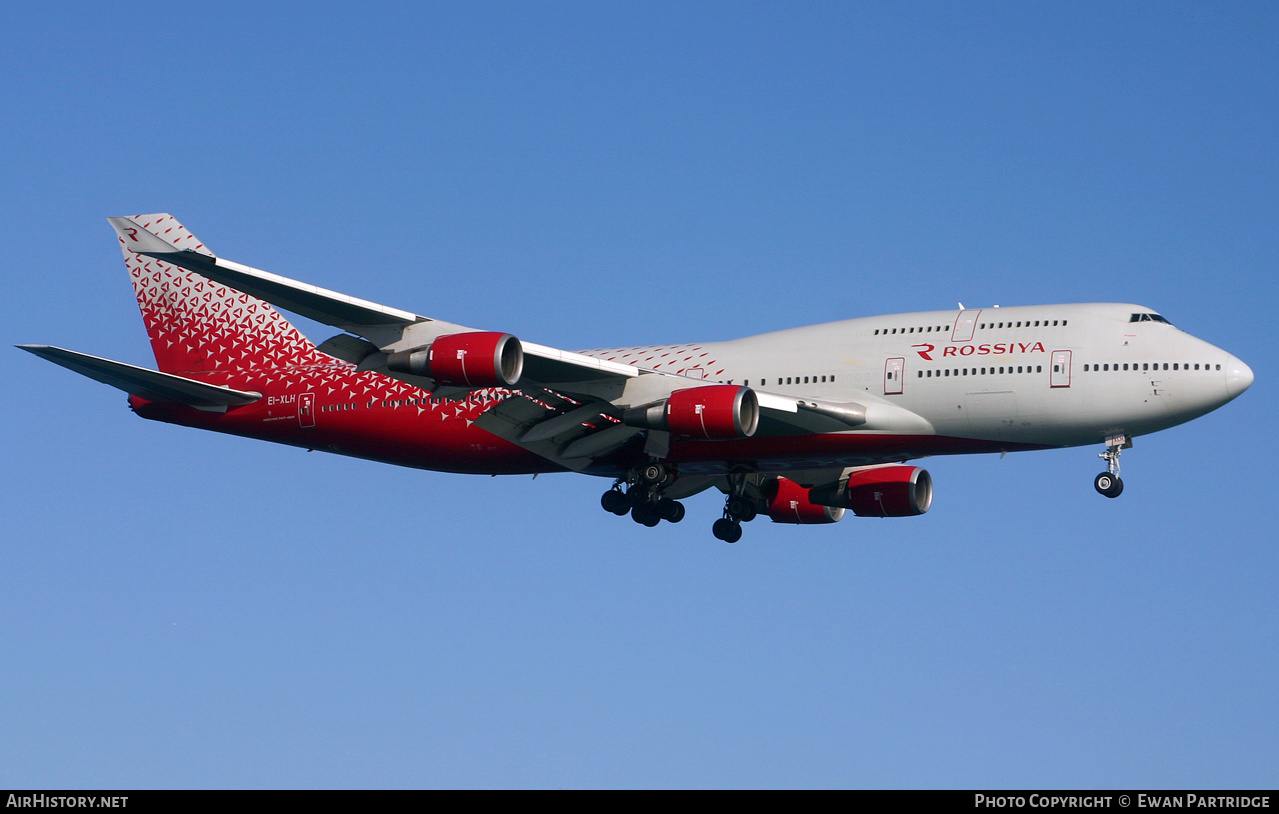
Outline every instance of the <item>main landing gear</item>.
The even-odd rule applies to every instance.
[[[729,543],[734,543],[741,539],[742,533],[741,523],[748,522],[756,517],[758,512],[754,503],[746,494],[746,476],[742,474],[730,474],[728,478],[730,491],[726,499],[722,518],[715,521],[712,528],[712,533],[716,538]]]
[[[605,510],[619,516],[629,513],[635,522],[648,527],[655,527],[663,520],[673,523],[679,523],[685,516],[685,508],[681,502],[662,496],[662,491],[675,481],[676,474],[670,466],[656,461],[636,468],[615,482],[612,488],[601,496],[601,505]],[[623,483],[628,485],[623,491]]]
[[[675,483],[678,474],[673,467],[659,460],[634,467],[624,476],[617,479],[611,488],[601,496],[601,505],[607,511],[619,516],[629,514],[635,522],[648,527],[657,526],[663,520],[673,523],[679,523],[685,516],[685,507],[680,501],[665,496],[664,492]],[[733,473],[726,476],[726,497],[722,517],[713,523],[712,532],[716,538],[732,544],[742,537],[742,523],[751,521],[757,516],[760,507],[758,489],[749,483],[747,473]],[[677,493],[690,493],[686,488]]]
[[[1123,492],[1123,482],[1119,476],[1120,469],[1119,460],[1122,449],[1131,448],[1132,442],[1124,436],[1114,436],[1107,439],[1107,450],[1098,455],[1107,462],[1108,471],[1097,475],[1094,481],[1094,486],[1097,492],[1108,498],[1116,498]]]

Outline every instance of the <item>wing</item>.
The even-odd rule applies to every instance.
[[[665,455],[670,434],[658,428],[623,423],[628,407],[659,404],[675,391],[706,386],[707,381],[516,340],[522,351],[522,371],[506,389],[515,392],[476,420],[482,428],[567,468],[580,471],[629,445],[642,445],[651,455]],[[203,247],[183,250],[148,228],[141,218],[109,217],[125,249],[192,271],[292,312],[349,332],[321,344],[321,350],[365,369],[390,375],[443,397],[461,397],[477,388],[474,382],[449,380],[412,361],[415,353],[423,356],[441,338],[485,332],[331,291],[217,257]],[[863,404],[816,400],[755,390],[759,418],[754,434],[762,436],[841,432],[866,424],[866,408]]]
[[[197,273],[289,311],[362,337],[384,352],[426,345],[440,336],[476,330],[331,291],[217,257],[206,250],[179,249],[132,217],[108,217],[127,249]],[[551,382],[567,382],[636,377],[642,372],[639,368],[531,343],[521,343],[526,357],[525,372],[533,380]]]

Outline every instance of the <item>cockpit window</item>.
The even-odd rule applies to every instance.
[[[1166,324],[1172,324],[1159,314],[1151,313],[1135,313],[1131,315],[1130,322],[1143,322],[1145,321],[1158,322]]]

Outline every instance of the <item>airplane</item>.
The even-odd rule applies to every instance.
[[[1024,451],[1103,444],[1106,469],[1093,480],[1096,491],[1112,499],[1122,492],[1119,458],[1135,437],[1163,430],[1214,411],[1249,388],[1254,374],[1239,358],[1181,330],[1149,307],[1116,303],[966,308],[857,318],[722,341],[567,351],[520,340],[506,332],[473,329],[330,291],[217,257],[168,213],[111,218],[159,367],[158,371],[46,345],[18,345],[31,353],[127,393],[129,408],[143,418],[422,469],[487,475],[576,472],[614,480],[601,499],[603,509],[648,527],[684,519],[684,499],[714,487],[724,494],[723,511],[711,528],[716,539],[737,543],[744,523],[762,514],[781,524],[837,523],[849,509],[857,516],[921,516],[932,506],[933,480],[926,470],[906,463],[926,456]],[[282,316],[277,307],[341,330],[317,347]]]

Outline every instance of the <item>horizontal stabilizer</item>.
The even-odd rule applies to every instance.
[[[261,398],[261,393],[234,390],[102,358],[47,345],[17,345],[21,349],[95,380],[151,401],[183,404],[202,409],[221,409],[249,404]]]
[[[197,273],[289,311],[323,323],[349,329],[355,326],[403,326],[426,320],[415,314],[324,289],[220,258],[199,251],[179,249],[161,237],[150,232],[134,219],[125,217],[110,217],[109,221],[127,249]]]

